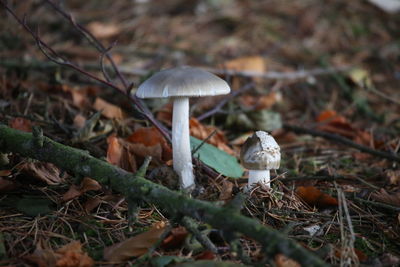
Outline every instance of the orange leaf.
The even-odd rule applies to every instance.
[[[262,73],[266,71],[266,65],[264,60],[265,59],[260,56],[251,56],[247,57],[244,57],[238,58],[225,62],[221,67],[224,69],[239,71],[251,71],[255,72]]]
[[[80,186],[72,185],[67,192],[63,194],[62,199],[64,201],[68,201],[72,199],[76,198],[84,194],[85,192],[90,191],[97,191],[101,189],[101,186],[97,181],[87,177],[85,177],[82,181]]]
[[[129,146],[139,153],[136,154],[144,157],[143,152],[144,148],[146,150],[153,148],[152,150],[156,149],[157,146],[160,146],[162,156],[161,158],[166,161],[172,158],[172,150],[165,139],[155,127],[149,127],[145,128],[141,128],[137,130],[128,137],[127,140],[132,143],[136,144],[140,144],[144,146],[143,150],[140,146]]]
[[[157,222],[146,232],[137,235],[119,243],[113,245],[104,249],[104,258],[108,261],[113,262],[117,262],[126,260],[132,257],[137,257],[142,255],[146,253],[150,247],[151,247],[157,242],[164,231],[166,226],[165,222]]]
[[[20,117],[16,117],[11,120],[9,124],[11,128],[12,128],[26,132],[31,132],[32,130],[32,124],[30,120]]]
[[[86,254],[88,253],[83,252],[81,243],[78,241],[73,241],[66,245],[55,251],[46,247],[40,240],[36,245],[35,251],[31,254],[23,258],[41,267],[90,267],[94,265],[94,261]]]
[[[193,118],[191,118],[189,123],[190,125],[190,135],[202,140],[206,139],[209,135],[215,131],[217,132],[212,136],[212,137],[207,140],[207,143],[211,144],[228,153],[229,154],[233,155],[235,154],[233,150],[227,145],[228,142],[225,136],[222,131],[213,126],[206,126],[200,123],[197,119]]]
[[[56,253],[57,253],[59,258],[56,263],[56,267],[90,267],[94,265],[94,261],[88,255],[88,254],[82,251],[82,244],[78,241],[74,241],[57,250]]]
[[[120,144],[115,134],[114,135],[110,135],[107,139],[108,146],[107,153],[107,161],[112,164],[118,166],[119,166],[121,159],[123,151],[123,147]]]
[[[118,107],[98,97],[97,97],[93,106],[97,111],[101,111],[102,115],[110,119],[123,119],[125,116],[120,107]]]
[[[319,208],[325,208],[335,206],[339,205],[337,199],[332,197],[329,195],[324,193],[318,189],[312,186],[301,186],[297,188],[296,192],[299,197],[310,206],[315,206]]]
[[[301,267],[301,265],[295,261],[291,259],[286,257],[285,255],[281,254],[277,254],[275,257],[275,263],[277,267]]]
[[[161,247],[165,249],[176,249],[181,247],[186,238],[188,234],[187,230],[183,227],[175,227],[177,228],[173,228],[170,233],[163,241]]]

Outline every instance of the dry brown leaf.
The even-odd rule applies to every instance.
[[[90,267],[94,265],[94,261],[88,255],[88,254],[82,251],[82,244],[78,241],[74,241],[57,250],[56,252],[59,257],[57,261],[55,266],[58,267]]]
[[[92,22],[87,25],[89,31],[96,37],[100,39],[109,38],[114,36],[120,33],[120,27],[118,27],[118,25],[112,23],[108,23],[108,24],[96,21]]]
[[[95,208],[99,206],[102,201],[102,199],[98,197],[93,197],[95,198],[89,198],[83,205],[84,208],[87,213],[89,213],[95,209]]]
[[[233,183],[229,181],[225,180],[224,180],[222,184],[221,192],[219,196],[219,200],[228,201],[232,199]]]
[[[376,147],[383,145],[380,143],[375,141],[370,133],[357,128],[352,125],[346,118],[342,116],[337,114],[336,111],[330,110],[326,110],[321,112],[316,120],[322,124],[318,126],[318,129],[324,131],[336,134],[341,135],[350,139],[351,139],[357,143],[368,146],[371,146],[371,144]]]
[[[329,195],[324,193],[318,189],[312,186],[301,186],[296,189],[296,191],[297,195],[305,202],[310,206],[314,206],[320,208],[325,208],[329,207],[338,206],[338,202],[337,199]]]
[[[71,186],[67,192],[63,194],[62,199],[64,201],[68,201],[72,199],[76,198],[84,194],[85,192],[90,191],[97,191],[101,189],[101,185],[95,180],[87,177],[84,177],[82,181],[80,186],[74,185]]]
[[[189,122],[190,126],[190,135],[195,137],[201,140],[205,140],[208,136],[215,131],[217,132],[210,138],[206,141],[207,143],[211,144],[228,153],[229,154],[233,155],[235,154],[233,150],[227,145],[228,142],[225,136],[222,131],[213,126],[206,126],[200,123],[197,119],[193,118],[191,118]]]
[[[107,138],[108,147],[107,152],[107,162],[108,162],[114,165],[119,166],[123,152],[123,148],[119,142],[118,139],[115,134],[111,135]]]
[[[161,221],[156,223],[146,232],[137,235],[119,243],[113,245],[104,249],[104,257],[107,261],[114,262],[118,262],[126,260],[132,257],[136,257],[140,256],[144,254],[157,242],[164,231],[167,223]]]
[[[18,117],[16,117],[11,120],[9,124],[11,128],[12,128],[26,132],[31,132],[32,130],[32,124],[30,120],[24,118]]]
[[[97,111],[101,111],[102,115],[110,119],[123,119],[125,116],[121,108],[108,102],[98,97],[97,97],[94,104],[93,103],[93,108],[97,110]]]
[[[146,157],[146,153],[152,153],[148,156],[156,157],[160,160],[167,161],[172,159],[172,150],[171,148],[165,139],[155,127],[149,127],[145,128],[141,128],[137,130],[128,137],[127,141],[131,143],[129,146],[129,150],[134,152],[137,156]]]
[[[223,69],[231,70],[236,71],[246,71],[258,73],[264,73],[267,69],[264,58],[260,56],[249,56],[247,57],[242,57],[231,60],[224,63],[220,66],[219,67]],[[235,90],[239,88],[239,82],[236,76],[233,80],[232,82],[232,86],[233,90]],[[261,79],[256,77],[252,79],[256,81],[258,81],[262,80]]]
[[[177,249],[181,247],[185,240],[188,234],[187,230],[183,227],[176,227],[171,230],[169,234],[163,241],[161,245],[162,248],[165,249]]]
[[[275,263],[277,267],[301,267],[301,265],[297,262],[289,258],[282,254],[277,254],[275,257]]]
[[[86,253],[82,251],[82,244],[78,241],[73,241],[57,250],[57,251],[47,248],[42,244],[43,242],[39,241],[34,252],[28,256],[24,257],[24,259],[36,264],[37,266],[42,267],[90,267],[94,265],[94,261]]]
[[[63,182],[65,180],[64,179],[60,177],[61,173],[61,171],[58,167],[51,163],[43,162],[26,162],[20,166],[21,170],[38,179],[48,184],[49,185],[56,185]]]
[[[375,200],[379,202],[381,202],[398,207],[400,207],[400,192],[395,193],[393,194],[389,194],[386,190],[382,188],[379,192],[376,192],[372,193],[371,197]]]

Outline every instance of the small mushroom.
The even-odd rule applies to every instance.
[[[181,188],[186,189],[193,187],[195,183],[194,180],[191,151],[190,146],[189,123],[189,97],[196,97],[220,95],[230,93],[230,86],[222,79],[206,71],[199,69],[186,66],[164,70],[157,73],[140,85],[136,93],[139,98],[173,98],[172,138],[173,158],[173,162],[174,170],[179,174]]]
[[[248,184],[245,189],[245,191],[248,191],[258,183],[265,185],[266,187],[270,187],[270,169],[278,169],[280,165],[281,154],[280,153],[280,147],[272,136],[266,132],[262,131],[256,131],[253,135],[246,140],[241,149],[240,157],[242,164],[245,168],[249,169],[249,179]]]

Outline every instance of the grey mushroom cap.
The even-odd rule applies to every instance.
[[[258,131],[246,140],[241,149],[240,157],[243,166],[250,170],[263,170],[278,169],[280,165],[281,154],[280,153],[280,148],[279,146],[271,135],[263,131]]]
[[[180,97],[193,97],[210,96],[227,94],[231,91],[229,85],[222,79],[206,71],[196,68],[185,66],[183,66],[161,71],[155,74],[140,85],[136,93],[137,97],[142,98],[157,98]]]

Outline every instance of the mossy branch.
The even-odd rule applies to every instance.
[[[184,215],[209,224],[216,228],[224,230],[243,234],[259,242],[268,249],[269,257],[282,253],[305,266],[327,266],[327,264],[312,253],[276,230],[264,226],[255,220],[233,212],[228,208],[222,208],[207,202],[188,198],[183,194],[168,189],[160,185],[151,182],[137,175],[128,172],[99,159],[94,158],[84,151],[63,145],[45,137],[40,138],[41,145],[37,146],[37,139],[32,134],[19,131],[0,124],[0,151],[17,153],[24,157],[28,157],[45,162],[50,162],[75,175],[89,176],[101,183],[109,185],[112,189],[123,194],[128,198],[139,198],[156,205],[166,211],[171,215]]]

